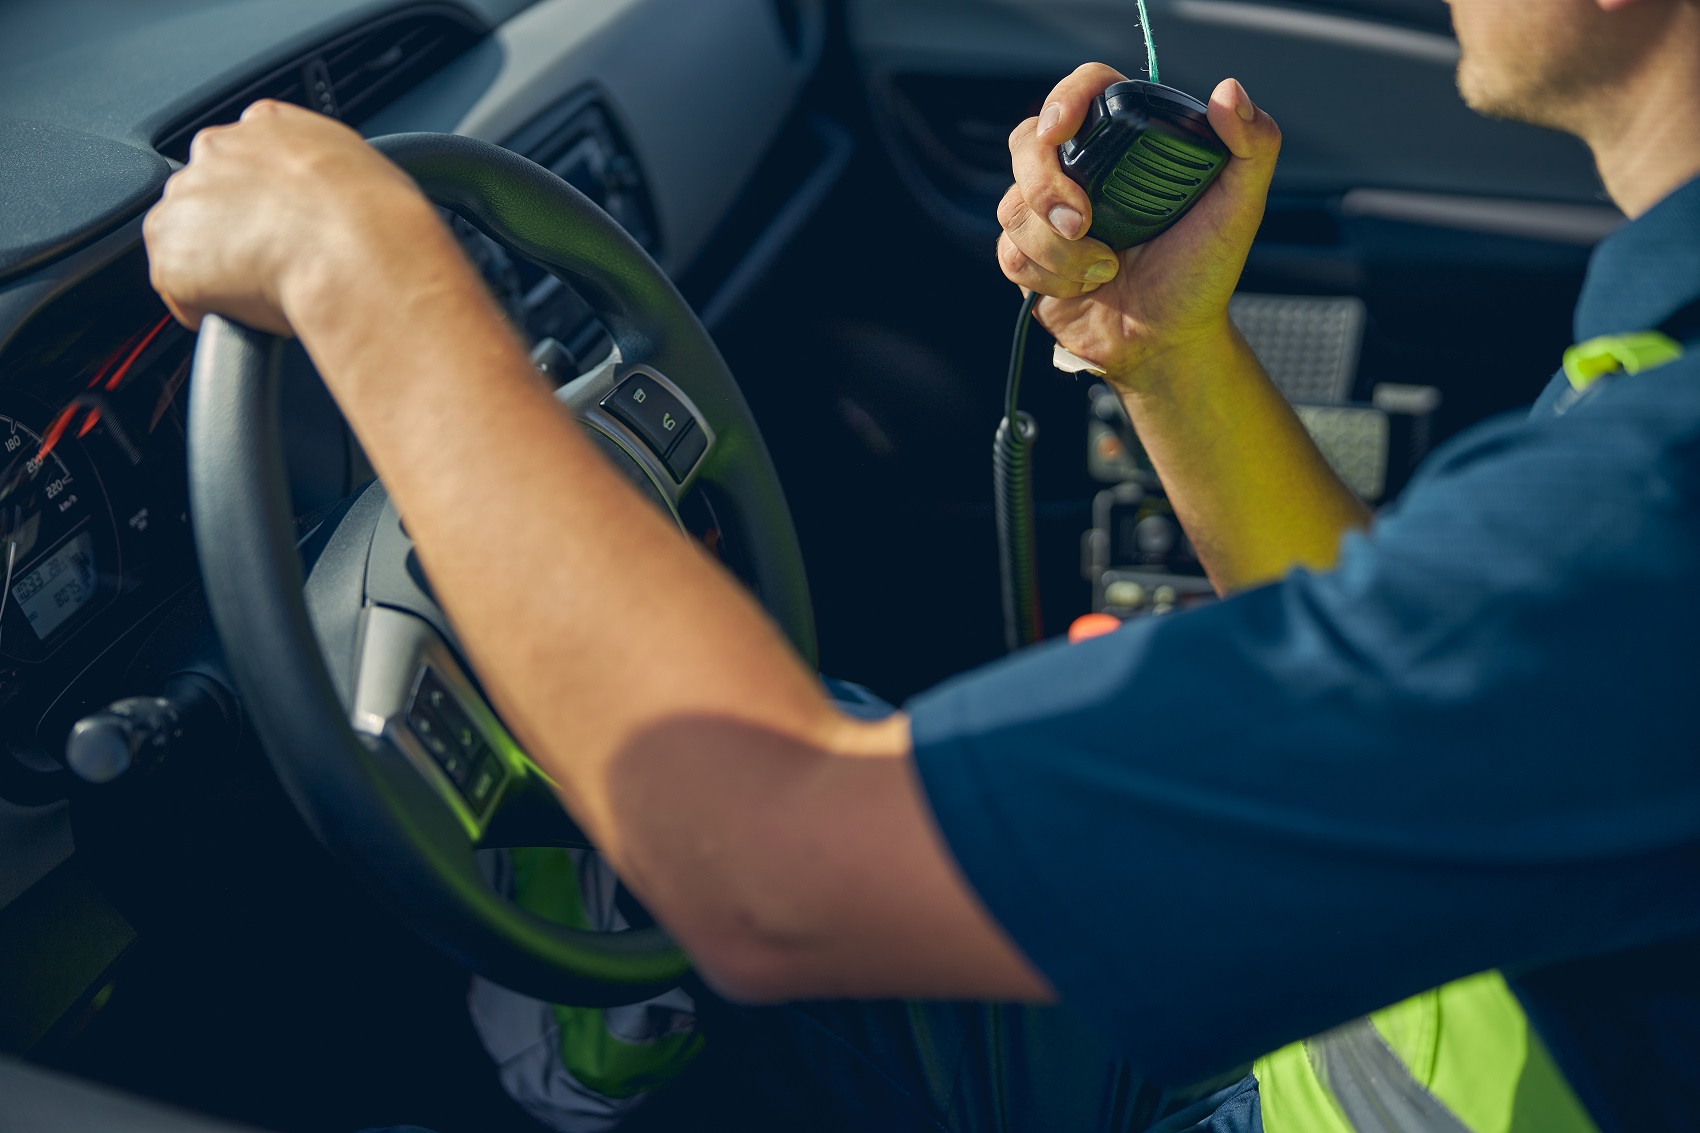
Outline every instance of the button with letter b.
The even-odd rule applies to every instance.
[[[665,458],[680,438],[692,429],[694,420],[677,397],[650,376],[639,373],[627,378],[602,402],[603,406],[635,431],[659,457]]]

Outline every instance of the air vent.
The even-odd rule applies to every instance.
[[[262,97],[298,104],[357,125],[476,42],[484,32],[467,13],[447,7],[396,13],[340,37],[274,71],[170,129],[155,148],[166,157],[185,162],[193,135],[203,128],[235,121],[246,106]]]
[[[604,209],[653,255],[659,253],[660,236],[645,179],[633,151],[610,110],[595,89],[583,89],[535,119],[503,142],[503,146],[553,171]]]
[[[641,169],[610,109],[596,89],[586,88],[546,111],[504,141],[503,146],[549,169],[590,198],[652,254],[659,254],[660,233]],[[451,222],[458,239],[514,321],[535,341],[552,339],[565,349],[580,373],[607,357],[612,343],[589,305],[568,285],[538,265],[506,251],[458,217]]]

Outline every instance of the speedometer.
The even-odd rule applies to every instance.
[[[16,419],[0,414],[0,434],[3,438],[4,472],[0,479],[0,538],[14,546],[5,548],[7,556],[26,557],[59,525],[55,520],[64,516],[74,523],[81,510],[76,480],[57,452],[40,453],[44,445],[40,435]]]
[[[101,493],[89,473],[86,482],[67,458],[61,436],[50,436],[46,446],[41,435],[15,417],[0,414],[0,576],[0,652],[22,661],[43,657],[108,599],[115,589],[117,550]]]

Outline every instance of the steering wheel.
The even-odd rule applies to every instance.
[[[501,985],[550,1002],[594,1006],[635,1003],[675,984],[689,961],[660,927],[592,934],[545,922],[501,896],[488,881],[478,851],[513,846],[586,846],[541,771],[526,757],[486,702],[414,557],[410,540],[381,484],[374,483],[300,541],[291,510],[279,431],[280,339],[210,316],[199,333],[191,384],[188,453],[191,512],[205,594],[239,694],[280,782],[317,838],[448,956]],[[656,262],[600,208],[550,171],[495,145],[448,134],[402,134],[371,143],[416,180],[427,197],[571,285],[602,321],[617,349],[601,367],[564,386],[558,397],[610,459],[658,505],[674,513],[687,492],[706,491],[721,531],[742,553],[742,573],[758,598],[809,664],[815,661],[814,628],[801,552],[777,475],[747,404],[708,333]],[[491,532],[491,585],[525,585],[525,579],[502,578],[501,532]]]

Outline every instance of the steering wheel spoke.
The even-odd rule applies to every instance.
[[[400,753],[432,787],[460,822],[472,844],[482,844],[505,797],[522,792],[527,782],[541,777],[493,713],[447,643],[424,617],[388,606],[374,605],[365,610],[350,722],[373,748],[386,747]]]
[[[524,847],[595,848],[561,804],[548,777],[508,733],[450,647],[426,619],[398,609],[376,605],[367,608],[350,722],[372,748],[399,753],[438,795],[477,849]]]

